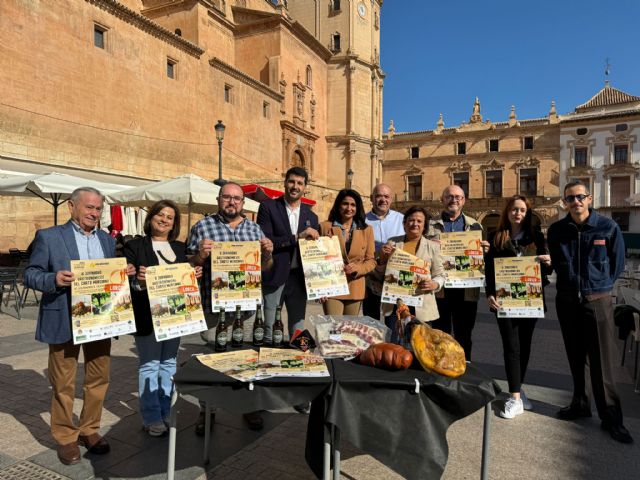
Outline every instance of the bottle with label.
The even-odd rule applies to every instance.
[[[254,346],[262,346],[264,342],[264,331],[265,325],[263,319],[262,309],[261,305],[257,305],[256,317],[253,328],[253,338],[252,342]]]
[[[225,318],[225,312],[222,308],[219,313],[219,321],[216,327],[215,336],[215,352],[223,352],[227,350],[228,336],[227,328],[227,324]]]
[[[235,320],[233,324],[232,331],[232,347],[241,347],[243,343],[244,337],[244,331],[242,318],[241,307],[237,304],[236,309]]]
[[[281,318],[281,312],[282,306],[277,306],[275,316],[275,321],[273,326],[272,335],[272,341],[273,339],[272,346],[275,347],[281,347],[283,339],[284,333],[284,327]]]

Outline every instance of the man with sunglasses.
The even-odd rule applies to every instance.
[[[591,417],[590,401],[586,389],[585,366],[589,367],[591,389],[603,430],[607,430],[614,440],[624,443],[632,443],[633,439],[624,426],[620,402],[616,390],[613,372],[615,364],[614,329],[613,307],[611,294],[616,280],[624,268],[625,248],[620,228],[612,219],[600,215],[591,208],[592,197],[587,188],[581,181],[567,183],[564,189],[564,203],[570,212],[567,216],[551,225],[548,231],[548,241],[552,264],[557,274],[556,308],[573,380],[573,396],[571,404],[559,410],[556,415],[563,420],[574,420],[584,417]]]
[[[443,288],[435,294],[440,317],[431,323],[432,327],[453,335],[463,348],[467,360],[471,360],[472,332],[475,324],[480,288]],[[457,185],[450,185],[444,189],[441,198],[443,209],[440,217],[433,219],[429,222],[429,230],[427,234],[428,239],[439,242],[441,233],[470,231],[475,230],[482,230],[482,226],[473,218],[462,213],[465,202],[465,192]],[[483,240],[482,245],[484,252],[488,251],[489,243]]]
[[[244,202],[244,194],[240,185],[233,182],[228,182],[220,188],[218,199],[218,214],[210,215],[199,221],[192,227],[187,245],[187,251],[192,264],[203,267],[203,275],[200,284],[200,289],[202,304],[207,324],[209,329],[201,334],[203,340],[212,345],[215,343],[215,327],[218,323],[219,315],[212,312],[211,299],[211,263],[209,259],[213,242],[259,241],[261,246],[262,270],[269,270],[273,264],[272,254],[273,244],[264,234],[258,224],[245,218],[242,213]],[[251,430],[260,430],[263,426],[263,421],[259,412],[253,412],[243,415]],[[204,412],[202,409],[196,425],[196,434],[205,435],[205,419]]]

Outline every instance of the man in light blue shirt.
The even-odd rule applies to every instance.
[[[376,258],[378,261],[380,249],[391,237],[398,236],[404,234],[403,219],[403,215],[396,211],[390,209],[392,201],[392,190],[387,184],[379,184],[374,187],[371,197],[372,204],[372,210],[366,216],[365,222],[371,226],[374,232]],[[380,319],[380,308],[382,281],[382,273],[376,269],[369,274],[366,279],[366,296],[363,302],[363,314],[371,317],[375,319]]]

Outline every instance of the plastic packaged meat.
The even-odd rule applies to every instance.
[[[372,345],[389,341],[390,331],[384,324],[369,317],[349,316],[315,315],[310,317],[310,321],[315,331],[314,337],[320,354],[324,357],[333,358],[352,358]]]

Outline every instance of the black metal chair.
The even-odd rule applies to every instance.
[[[1,313],[3,302],[5,307],[8,307],[12,294],[15,303],[14,307],[16,311],[17,317],[19,320],[21,318],[22,296],[18,284],[18,277],[19,269],[15,267],[0,267],[0,311]]]

